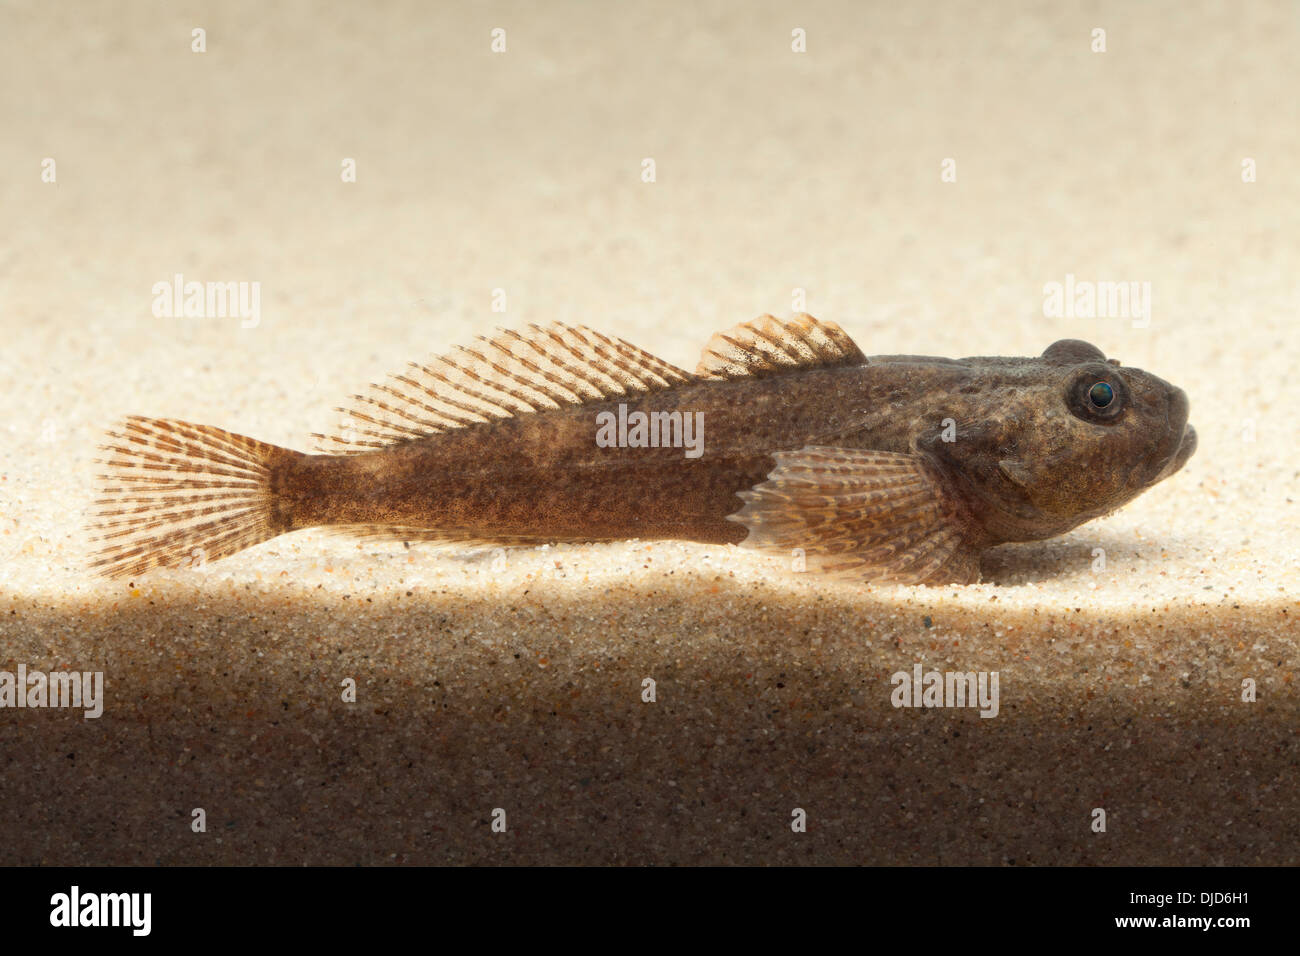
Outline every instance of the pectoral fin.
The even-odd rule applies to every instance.
[[[919,455],[812,446],[773,454],[778,464],[766,481],[739,495],[747,504],[730,518],[750,529],[743,546],[788,554],[801,548],[810,568],[859,580],[911,584],[974,583],[980,579],[978,551],[967,543],[958,510],[945,491],[932,464]]]

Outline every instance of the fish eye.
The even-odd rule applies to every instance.
[[[1119,421],[1128,402],[1128,392],[1124,380],[1114,373],[1113,368],[1103,365],[1092,365],[1076,372],[1067,390],[1067,404],[1072,414],[1081,419],[1099,424],[1110,424]]]

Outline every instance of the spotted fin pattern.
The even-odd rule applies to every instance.
[[[606,401],[670,388],[694,381],[696,377],[620,339],[606,336],[585,327],[555,323],[545,326],[532,325],[524,333],[501,329],[493,339],[481,335],[476,346],[460,347],[425,364],[411,362],[408,369],[370,387],[367,393],[355,395],[351,407],[335,409],[347,415],[336,436],[314,435],[322,452],[355,454],[421,438],[453,429],[566,406]]]
[[[154,567],[195,567],[265,541],[287,530],[276,518],[271,482],[275,465],[300,454],[217,428],[174,420],[131,417],[109,433],[102,449],[108,457],[96,460],[106,469],[99,477],[92,521],[93,539],[102,545],[92,558],[92,567],[107,577],[136,576]]]
[[[811,446],[773,454],[778,463],[765,482],[739,495],[747,504],[730,518],[750,529],[743,546],[789,554],[801,548],[810,568],[863,581],[915,584],[973,583],[979,580],[978,555],[963,539],[961,527],[934,476],[920,455]]]
[[[836,323],[820,321],[802,312],[787,322],[768,315],[715,334],[705,347],[696,374],[702,377],[716,379],[761,378],[809,368],[860,365],[868,360],[849,336]]]

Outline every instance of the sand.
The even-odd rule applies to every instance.
[[[0,10],[0,210],[0,374],[0,669],[103,671],[105,713],[4,709],[0,863],[605,863],[1294,864],[1300,861],[1296,673],[1300,579],[1296,316],[1300,263],[1295,5],[1281,4],[702,4],[277,5],[156,2],[59,8],[24,2]],[[1116,514],[1048,543],[1000,548],[986,564],[987,582],[966,588],[869,588],[820,579],[737,548],[640,542],[485,553],[379,544],[305,530],[202,568],[107,584],[84,571],[95,446],[104,427],[128,412],[201,421],[306,451],[358,385],[496,327],[557,319],[590,323],[690,368],[709,333],[762,313],[798,311],[793,289],[805,290],[807,312],[840,323],[868,353],[1036,354],[1059,337],[1080,337],[1187,390],[1201,448],[1183,471]],[[1001,711],[894,708],[890,675],[916,666],[943,671],[998,671]],[[260,319],[156,317],[152,287],[180,273],[188,280],[260,282]],[[1044,286],[1067,279],[1150,282],[1151,319],[1045,317]],[[1090,52],[1092,28],[1107,29],[1107,52]],[[207,53],[191,53],[192,28],[206,28]],[[507,52],[491,53],[492,28],[506,29]],[[793,29],[806,30],[807,53],[791,52]]]

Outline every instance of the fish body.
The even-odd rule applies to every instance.
[[[801,315],[788,322],[765,316],[712,337],[694,374],[678,369],[629,344],[580,327],[557,325],[501,335],[402,372],[355,398],[339,436],[319,436],[327,454],[298,453],[209,427],[156,419],[130,419],[112,435],[100,499],[101,571],[118,575],[219,557],[287,531],[322,526],[396,539],[523,543],[669,538],[801,553],[812,568],[862,579],[930,584],[979,580],[979,553],[998,543],[1048,538],[1114,509],[1181,467],[1196,447],[1183,391],[1141,370],[1122,367],[1087,343],[1063,339],[1037,358],[866,356],[838,326]]]
[[[352,456],[317,455],[299,462],[302,478],[294,512],[294,528],[325,524],[389,525],[443,529],[481,540],[580,541],[675,538],[711,543],[738,543],[747,535],[744,527],[726,519],[744,504],[735,494],[761,483],[776,465],[771,452],[810,445],[833,429],[841,411],[836,405],[847,386],[866,388],[861,369],[814,370],[784,379],[697,382],[642,396],[509,418],[483,429],[457,429],[397,446]],[[675,410],[703,423],[703,454],[688,458],[680,446],[599,448],[595,439],[602,414],[616,421]],[[906,450],[906,430],[887,416],[877,416],[877,425],[860,439]]]

